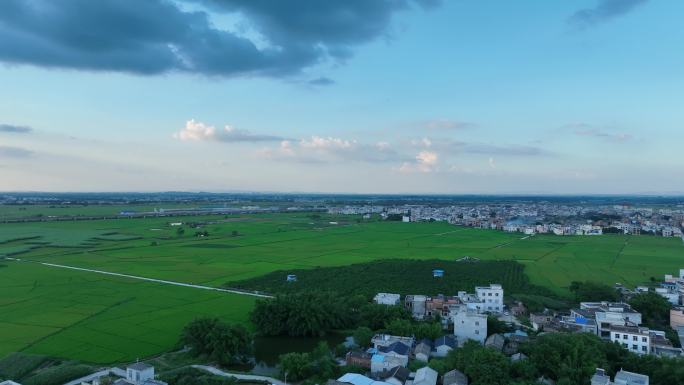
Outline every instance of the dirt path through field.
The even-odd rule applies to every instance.
[[[94,273],[114,276],[151,282],[184,287],[230,293],[234,294],[252,296],[262,298],[273,298],[273,296],[269,295],[251,292],[213,287],[207,286],[190,284],[181,282],[172,281],[143,277],[126,274],[110,272],[100,270],[90,269],[64,265],[14,258],[7,257],[4,259],[20,262],[36,263],[44,266],[51,267],[75,270]]]

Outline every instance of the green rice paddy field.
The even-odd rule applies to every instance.
[[[455,259],[467,255],[484,259],[513,259],[523,263],[532,282],[563,293],[572,280],[592,280],[612,284],[616,282],[635,285],[684,267],[684,247],[681,240],[639,236],[562,237],[536,236],[525,238],[520,234],[456,227],[442,223],[357,222],[352,217],[312,219],[308,214],[274,214],[238,217],[168,218],[0,224],[0,256],[20,257],[22,261],[0,261],[0,314],[0,356],[16,350],[100,363],[120,362],[161,353],[173,347],[184,324],[196,316],[213,315],[245,323],[255,298],[43,266],[34,262],[47,262],[211,286],[258,276],[272,271],[342,265],[386,258]],[[184,224],[184,234],[180,236],[170,222],[213,222],[196,229]],[[194,237],[195,231],[208,231],[209,237]]]

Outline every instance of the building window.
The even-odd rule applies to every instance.
[[[623,337],[624,340],[627,340],[628,339],[628,335],[624,334]]]
[[[624,343],[622,344],[624,348],[628,348],[628,344],[626,343]]]
[[[495,296],[499,296],[499,293],[495,293]]]
[[[479,326],[479,321],[476,321],[475,324],[477,326]]]
[[[615,333],[614,336],[615,339],[619,339],[620,338],[620,334],[619,333]]]
[[[638,341],[638,337],[637,336],[633,336],[633,341]]]
[[[476,329],[475,334],[479,335],[479,330],[477,330]]]
[[[642,350],[643,352],[647,352],[647,347],[646,346],[642,346]]]
[[[642,337],[642,342],[647,342],[647,338],[646,337]]]
[[[636,345],[632,345],[632,349],[634,350],[638,350],[638,346]]]

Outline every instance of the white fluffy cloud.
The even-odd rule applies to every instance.
[[[380,142],[373,144],[366,144],[353,140],[331,137],[314,136],[297,141],[285,140],[281,141],[280,146],[276,148],[271,147],[262,149],[258,154],[263,157],[275,160],[284,160],[308,163],[328,163],[346,161],[379,163],[388,162],[400,162],[409,158],[399,153],[387,142]]]
[[[417,172],[426,173],[432,172],[437,170],[438,156],[436,152],[426,150],[420,152],[415,156],[415,160],[411,162],[404,162],[399,169],[400,172],[409,173]]]
[[[207,141],[230,142],[257,142],[282,141],[284,138],[278,136],[262,135],[254,134],[246,130],[237,129],[226,124],[222,130],[216,129],[216,127],[199,122],[192,119],[186,122],[185,127],[178,132],[173,134],[174,138],[184,141]]]

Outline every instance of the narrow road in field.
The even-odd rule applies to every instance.
[[[27,260],[23,260],[18,258],[5,257],[5,259],[21,262],[29,262],[51,267],[61,268],[81,271],[120,277],[145,281],[164,284],[198,289],[222,292],[256,297],[263,298],[274,298],[273,296],[269,295],[251,292],[198,285],[179,282],[151,278],[104,271],[57,264]]]

